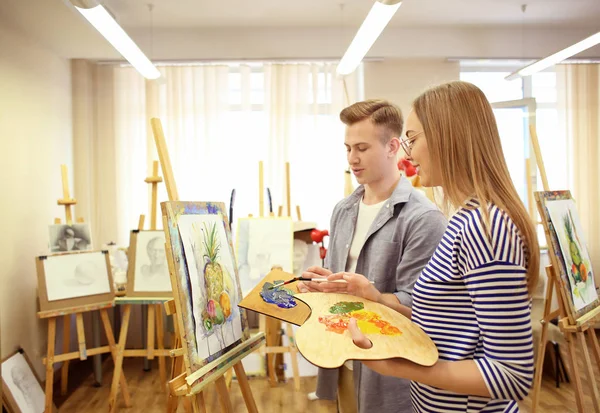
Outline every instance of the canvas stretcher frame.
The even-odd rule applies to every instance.
[[[46,313],[55,312],[61,310],[76,312],[79,308],[97,304],[103,304],[113,301],[115,296],[112,273],[108,251],[104,250],[95,250],[91,251],[69,252],[35,257],[38,280],[38,293],[40,313]],[[72,298],[49,301],[48,295],[44,262],[45,259],[68,255],[97,253],[100,252],[104,254],[109,286],[109,292],[105,293]]]
[[[173,293],[171,284],[171,290],[159,291],[136,291],[135,284],[138,240],[140,233],[156,232],[157,233],[165,233],[161,230],[132,230],[130,234],[130,242],[128,250],[128,257],[127,280],[126,295],[129,297],[154,297],[165,298],[172,297]],[[165,265],[167,265],[167,261],[165,259]],[[166,244],[165,246],[165,254],[166,252]]]
[[[222,203],[169,201],[161,203],[161,207],[167,243],[167,258],[172,269],[170,272],[177,315],[176,319],[182,339],[183,359],[187,375],[200,379],[207,366],[219,359],[240,344],[249,340],[250,336],[245,311],[241,309],[239,311],[242,330],[241,338],[230,345],[211,355],[210,359],[205,359],[198,362],[194,362],[197,357],[196,339],[189,326],[194,326],[193,311],[190,294],[186,289],[190,280],[190,276],[186,259],[183,242],[178,227],[179,217],[186,215],[219,215],[224,227],[227,240],[227,250],[231,255],[234,267],[232,276],[236,277],[239,297],[241,293],[229,225],[225,211],[225,205]]]

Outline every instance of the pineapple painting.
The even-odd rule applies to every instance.
[[[212,326],[222,324],[231,314],[231,303],[227,289],[225,287],[224,277],[228,275],[219,262],[219,252],[221,248],[220,242],[217,236],[216,223],[210,224],[205,224],[202,232],[203,236],[203,248],[204,252],[203,259],[203,273],[207,296],[206,311],[203,316],[203,321],[207,330],[211,330]]]
[[[590,260],[585,243],[583,240],[583,234],[573,199],[567,200],[558,200],[547,202],[546,206],[559,242],[560,249],[564,263],[567,277],[568,277],[574,307],[578,311],[582,309],[597,299],[597,294]]]
[[[235,266],[235,260],[223,212],[208,208],[209,213],[179,216],[178,229],[182,240],[187,272],[185,291],[189,296],[192,311],[188,328],[195,340],[197,362],[211,360],[219,355],[229,346],[242,337],[242,317],[237,305],[241,297]]]

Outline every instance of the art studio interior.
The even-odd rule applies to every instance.
[[[191,412],[335,413],[490,412],[600,412],[600,44],[600,0],[51,0],[0,0],[0,134],[2,153],[4,235],[1,239],[0,357],[2,413]]]

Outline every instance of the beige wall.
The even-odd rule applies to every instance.
[[[459,79],[460,69],[458,62],[447,62],[443,59],[387,59],[382,61],[364,62],[364,95],[366,99],[377,98],[386,99],[400,106],[405,117],[408,113],[415,97],[429,87],[441,83]]]
[[[2,236],[0,242],[1,269],[0,278],[1,358],[6,357],[22,346],[31,359],[38,373],[44,372],[41,357],[46,348],[46,324],[36,318],[37,304],[37,277],[34,264],[34,256],[44,253],[47,249],[48,238],[47,225],[53,222],[54,217],[64,217],[64,210],[57,206],[56,201],[61,195],[60,164],[65,163],[71,168],[72,162],[72,123],[70,62],[31,41],[23,34],[11,28],[8,22],[0,21],[0,76],[2,87],[0,93],[0,156]]]

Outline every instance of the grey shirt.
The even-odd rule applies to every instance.
[[[394,293],[402,305],[412,306],[412,289],[421,271],[432,256],[446,228],[447,220],[434,204],[422,193],[414,188],[406,178],[402,177],[388,201],[384,204],[370,227],[359,255],[355,272],[365,275],[381,293]],[[379,375],[355,360],[353,366],[354,379],[359,413],[375,412],[380,413],[412,412],[410,396],[410,381]],[[360,203],[365,191],[363,186],[359,186],[352,194],[337,204],[333,212],[330,225],[330,240],[325,266],[334,273],[345,271],[349,251],[352,241]],[[317,385],[317,394],[320,399],[336,399],[339,369],[319,369]]]

